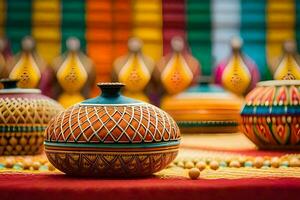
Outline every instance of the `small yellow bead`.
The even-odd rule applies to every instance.
[[[218,162],[213,160],[214,161],[211,161],[209,165],[211,169],[216,170],[219,168],[219,163]]]
[[[273,157],[271,160],[271,166],[274,168],[278,168],[280,165],[280,159],[277,157]]]
[[[195,168],[194,167],[194,163],[192,161],[188,161],[186,162],[184,167],[187,169]]]
[[[240,162],[236,160],[232,160],[229,164],[230,167],[236,168],[240,168],[241,166]]]
[[[7,158],[5,161],[5,167],[8,168],[12,168],[14,166],[15,162],[15,160],[11,158]]]
[[[30,169],[30,168],[32,164],[32,160],[30,158],[26,158],[23,163],[24,167],[22,168],[26,169]]]
[[[33,162],[32,164],[32,168],[35,170],[39,170],[40,166],[40,163],[38,162]]]
[[[201,171],[205,169],[206,167],[206,162],[202,161],[199,161],[197,162],[195,167],[199,169]]]
[[[195,180],[196,178],[197,180],[200,175],[200,170],[197,168],[191,168],[188,173],[190,178],[194,180]]]
[[[254,160],[254,166],[257,168],[261,168],[263,165],[264,159],[261,157],[256,157]]]

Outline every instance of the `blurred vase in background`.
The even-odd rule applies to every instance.
[[[279,62],[276,67],[276,70],[274,74],[274,79],[279,80],[293,80],[300,79],[300,72],[299,57],[297,53],[296,45],[295,41],[286,41],[283,46],[283,54]]]
[[[66,42],[67,52],[65,53],[54,61],[54,68],[56,72],[56,76],[59,86],[56,91],[59,91],[59,88],[63,90],[58,97],[58,101],[66,108],[76,103],[83,101],[87,96],[91,87],[91,83],[93,84],[95,79],[95,75],[93,65],[91,60],[80,51],[80,41],[74,37],[70,37]]]
[[[226,89],[238,95],[243,95],[247,93],[251,88],[255,87],[255,84],[260,80],[260,76],[258,68],[254,62],[248,57],[243,54],[241,50],[242,46],[242,42],[240,38],[234,37],[231,41],[231,47],[232,51],[230,56],[218,65],[215,70],[215,83],[222,85]]]

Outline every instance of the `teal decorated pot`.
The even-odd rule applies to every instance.
[[[167,113],[156,107],[147,103],[143,102],[120,95],[120,90],[124,85],[120,83],[102,83],[97,85],[102,89],[102,94],[95,98],[86,100],[72,107],[61,113],[51,121],[46,131],[45,146],[45,152],[50,162],[59,170],[67,174],[79,176],[131,177],[150,175],[165,168],[168,164],[174,160],[177,154],[180,141],[180,132],[175,122]]]
[[[256,144],[259,148],[278,149],[300,149],[300,80],[282,80],[280,81],[266,81],[258,83],[256,87],[246,96],[246,103],[241,113],[242,119],[242,127],[246,136]]]
[[[41,94],[41,91],[37,89],[25,89],[17,88],[17,80],[2,79],[0,82],[4,88],[0,90],[0,155],[25,155],[41,153],[43,149],[44,132],[50,120],[58,113],[64,109],[55,101]]]

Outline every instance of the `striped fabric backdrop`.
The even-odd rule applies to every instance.
[[[211,75],[214,66],[230,53],[229,40],[233,35],[240,35],[244,41],[244,51],[258,64],[262,79],[271,79],[277,61],[282,52],[282,42],[288,39],[297,39],[299,48],[300,34],[300,0],[287,0],[283,1],[275,0],[193,0],[101,0],[0,0],[0,35],[9,38],[14,54],[20,50],[20,41],[26,35],[31,35],[37,40],[37,50],[44,59],[50,64],[54,58],[66,50],[65,42],[68,37],[75,36],[80,39],[82,48],[94,61],[97,71],[97,81],[109,81],[112,67],[113,60],[127,51],[127,39],[132,36],[140,37],[144,43],[144,52],[156,61],[160,59],[162,55],[170,52],[170,40],[175,35],[180,35],[186,38],[189,49],[202,64],[202,74]]]

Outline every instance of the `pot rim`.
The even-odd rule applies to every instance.
[[[16,88],[12,89],[0,89],[0,94],[41,94],[41,90],[39,89],[33,89],[19,88]]]
[[[300,87],[300,80],[271,80],[267,81],[262,81],[257,83],[257,86],[284,86],[299,85]]]

